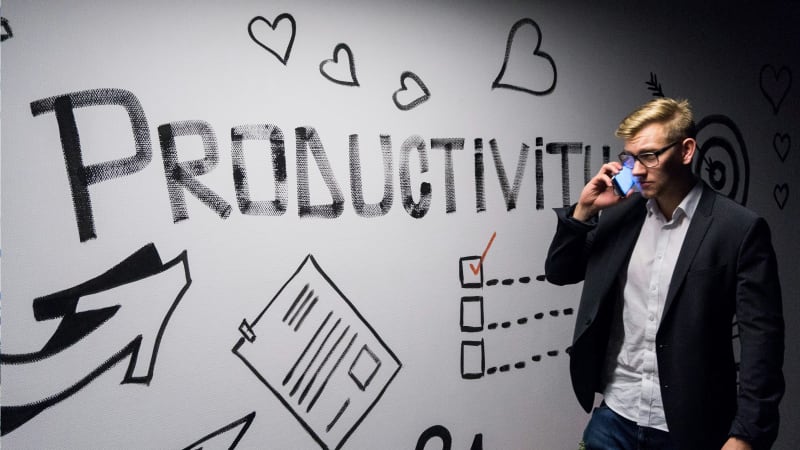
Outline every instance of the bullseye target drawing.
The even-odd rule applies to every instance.
[[[741,133],[736,125],[730,118],[720,115],[712,115],[704,118],[697,124],[697,148],[693,163],[693,172],[715,190],[741,204],[746,205],[748,195],[750,178],[750,171],[748,155],[745,143]]]

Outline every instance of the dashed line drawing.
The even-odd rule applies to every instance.
[[[323,449],[339,449],[379,400],[400,369],[402,364],[347,298],[324,272],[312,255],[308,255],[295,272],[253,321],[243,320],[239,328],[242,335],[232,350],[264,385],[277,397]]]
[[[506,363],[494,366],[491,366],[486,369],[486,375],[492,375],[500,373],[506,373],[510,372],[512,368],[519,370],[529,367],[526,361],[519,361],[512,363]],[[556,358],[561,352],[558,350],[549,350],[544,354],[549,358]],[[537,354],[530,357],[530,362],[540,362],[544,359],[542,354]],[[569,347],[563,352],[569,354]]]

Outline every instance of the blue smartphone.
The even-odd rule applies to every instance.
[[[636,177],[632,175],[632,168],[623,165],[622,170],[612,178],[612,182],[613,188],[616,194],[621,197],[625,197],[630,189],[637,185]]]

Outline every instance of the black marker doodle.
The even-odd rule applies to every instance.
[[[30,106],[33,117],[54,111],[58,125],[64,157],[71,190],[80,241],[83,242],[97,237],[88,187],[100,182],[132,174],[141,170],[151,162],[152,152],[148,124],[142,107],[135,95],[128,91],[120,89],[92,89],[46,98],[31,102]],[[84,165],[78,129],[74,114],[74,108],[102,105],[114,105],[121,106],[126,110],[132,128],[136,153],[132,156],[89,165]]]
[[[645,83],[648,87],[654,97],[661,97],[661,98],[665,97],[661,85],[658,81],[656,74],[650,71],[650,80]]]
[[[556,65],[552,57],[548,54],[541,50],[542,36],[541,31],[537,23],[533,20],[529,18],[525,18],[516,22],[512,27],[508,35],[503,65],[492,85],[492,89],[497,88],[502,88],[525,92],[534,95],[540,96],[549,94],[553,92],[556,86],[557,78],[557,70]],[[535,31],[536,35],[536,44],[534,49],[531,54],[535,57],[537,63],[546,62],[548,65],[547,76],[552,75],[552,81],[544,80],[543,86],[549,86],[543,89],[537,89],[516,84],[508,83],[503,81],[509,61],[516,33],[524,26],[532,27]],[[540,83],[543,80],[532,80]]]
[[[158,133],[162,150],[163,163],[174,223],[184,220],[189,218],[183,191],[187,190],[216,213],[220,218],[227,219],[232,211],[231,205],[219,195],[198,181],[196,177],[206,174],[213,170],[219,163],[218,147],[215,135],[210,125],[204,121],[192,120],[169,123],[159,126]],[[200,136],[204,152],[204,158],[197,160],[178,162],[177,150],[175,140],[175,136]]]
[[[414,450],[424,450],[429,448],[427,445],[431,439],[438,438],[441,442],[441,450],[452,450],[452,437],[448,429],[441,425],[433,425],[421,433]],[[483,450],[483,437],[482,433],[476,433],[469,450]]]
[[[393,176],[391,136],[387,135],[380,135],[381,150],[383,159],[384,179],[384,193],[381,201],[377,203],[366,204],[363,195],[362,177],[359,150],[359,138],[357,134],[352,134],[349,139],[349,147],[351,182],[351,191],[354,209],[359,216],[364,217],[375,217],[382,216],[388,213],[393,204]]]
[[[36,389],[19,389],[14,392],[28,392],[38,397],[18,404],[9,404],[8,397],[4,398],[1,427],[3,435],[13,431],[40,413],[77,393],[98,377],[126,358],[131,357],[122,384],[133,383],[148,385],[152,379],[159,349],[168,321],[191,284],[186,250],[168,263],[162,263],[155,246],[148,244],[103,274],[69,289],[34,299],[33,312],[37,321],[60,319],[57,329],[41,349],[30,353],[0,355],[4,377],[12,370],[21,370],[13,379],[24,379],[32,370],[49,375],[28,377],[33,380],[52,379],[54,392],[42,392],[47,388],[37,384]],[[124,325],[129,327],[138,320],[141,333],[126,343],[116,343],[101,331]],[[77,359],[91,366],[96,359],[99,365],[95,367],[81,367],[74,364]],[[106,323],[118,313],[128,318]],[[99,354],[97,348],[109,348],[112,355]]]
[[[8,20],[4,17],[0,17],[0,25],[2,28],[2,34],[0,34],[0,42],[5,41],[13,37],[13,33]]]
[[[298,198],[298,212],[300,217],[336,218],[342,214],[344,207],[344,197],[334,175],[333,170],[328,160],[317,131],[311,127],[299,127],[295,129],[296,143],[297,184]],[[331,203],[311,205],[310,200],[310,192],[307,149],[310,150],[332,199]]]
[[[747,149],[741,133],[736,125],[730,118],[720,115],[713,115],[703,118],[697,125],[698,130],[697,137],[698,146],[693,164],[695,173],[717,191],[745,206],[748,196],[750,176],[750,168]]]
[[[555,142],[546,144],[546,152],[549,154],[561,154],[562,180],[562,205],[567,208],[571,204],[570,193],[569,154],[579,154],[582,152],[583,146],[581,142]],[[587,176],[584,173],[584,178]]]
[[[254,17],[248,24],[248,33],[254,42],[274,55],[282,64],[286,65],[288,61],[294,43],[296,32],[296,22],[292,15],[284,13],[277,16],[273,23],[261,16]],[[264,29],[263,25],[269,26],[268,34],[275,32],[278,25],[282,20],[288,20],[291,26],[291,33],[282,55],[265,43],[267,37],[260,30]],[[261,37],[257,36],[258,33]]]
[[[431,138],[431,150],[435,150],[440,149],[444,150],[445,160],[445,187],[446,213],[452,213],[456,211],[455,180],[452,151],[457,150],[463,150],[465,140],[462,138]]]
[[[776,133],[773,138],[773,148],[780,158],[781,162],[785,162],[790,150],[791,146],[791,139],[789,134]]]
[[[400,80],[401,88],[394,92],[392,97],[395,105],[401,110],[406,111],[411,110],[429,99],[431,95],[430,91],[421,78],[414,73],[409,71],[406,71],[401,74]],[[421,91],[422,95],[420,95],[409,102],[400,100],[399,95],[404,92],[410,92],[406,82],[409,78],[412,80],[417,88]]]
[[[268,124],[239,125],[231,129],[231,151],[234,183],[239,209],[242,214],[276,216],[286,213],[288,200],[286,161],[285,154],[284,135],[279,127]],[[255,201],[251,199],[243,146],[244,140],[269,140],[270,144],[275,197],[272,201]]]
[[[333,50],[333,58],[322,61],[319,66],[320,73],[327,79],[337,84],[348,86],[360,86],[356,76],[356,69],[353,54],[349,46],[343,43],[339,43]],[[331,75],[330,71],[327,67],[339,68],[343,63],[340,62],[340,53],[345,52],[347,68],[349,73],[349,79],[344,78],[341,74]]]
[[[783,210],[788,200],[789,196],[789,188],[788,184],[785,183],[781,184],[776,184],[773,190],[773,196],[779,209]]]
[[[411,217],[419,219],[425,216],[430,208],[432,194],[431,185],[428,181],[420,183],[420,197],[419,202],[414,202],[411,185],[410,174],[410,153],[416,149],[419,156],[419,163],[420,171],[423,175],[429,171],[429,162],[425,142],[420,136],[411,136],[402,144],[399,160],[399,172],[401,195],[404,207]]]
[[[239,328],[242,336],[232,350],[264,385],[275,395],[323,449],[339,449],[379,400],[400,369],[402,364],[340,290],[323,271],[312,255],[308,255],[291,277],[253,321],[243,320]]]
[[[218,430],[207,435],[195,442],[184,448],[184,450],[199,450],[222,449],[234,450],[254,420],[256,414],[255,411],[233,422]]]
[[[517,199],[526,167],[529,146],[524,143],[522,144],[514,180],[513,187],[509,187],[508,179],[497,144],[496,139],[491,139],[490,146],[492,151],[494,162],[504,199],[507,211],[515,210],[517,203]]]
[[[791,88],[792,80],[792,75],[791,71],[788,67],[784,66],[777,70],[772,65],[766,64],[761,68],[759,80],[759,86],[761,91],[772,107],[773,113],[777,115],[780,108]]]

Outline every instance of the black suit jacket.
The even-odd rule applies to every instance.
[[[656,350],[664,409],[670,432],[679,449],[719,449],[730,435],[742,437],[758,448],[769,448],[778,434],[778,405],[784,391],[782,368],[784,348],[784,324],[776,260],[767,223],[754,213],[703,185],[703,191],[677,260],[656,338]],[[561,285],[584,281],[570,355],[570,369],[574,391],[580,403],[587,412],[591,411],[595,392],[603,392],[602,380],[614,303],[621,295],[617,274],[625,270],[646,214],[645,199],[638,194],[606,210],[587,224],[571,218],[571,209],[557,209],[558,221],[557,230],[548,253],[545,269],[548,281]],[[738,383],[732,336],[734,316],[738,324],[740,355]]]

